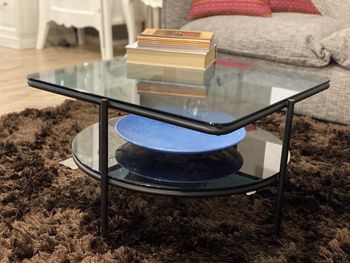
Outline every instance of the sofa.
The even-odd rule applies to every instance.
[[[332,81],[329,89],[297,104],[296,113],[309,115],[319,119],[346,124],[350,124],[350,27],[350,1],[338,0],[312,0],[323,16],[295,13],[275,13],[269,18],[264,17],[232,15],[207,17],[191,20],[186,19],[191,7],[191,0],[163,0],[162,19],[162,27],[169,28],[208,31],[213,31],[218,48],[218,58],[238,60],[263,67],[290,70],[327,76]],[[349,60],[337,60],[337,54],[344,55],[349,54]],[[299,50],[297,45],[306,43],[308,50],[303,47]],[[332,46],[338,46],[334,53],[330,51]],[[329,49],[324,48],[328,45]]]

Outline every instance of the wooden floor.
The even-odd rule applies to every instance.
[[[26,78],[28,74],[48,69],[64,67],[82,63],[95,61],[100,59],[100,53],[97,47],[83,47],[64,48],[60,47],[49,47],[42,50],[29,49],[25,50],[18,50],[0,47],[0,116],[15,111],[17,112],[29,107],[34,108],[41,108],[49,106],[55,106],[60,104],[67,98],[29,87],[26,82]]]

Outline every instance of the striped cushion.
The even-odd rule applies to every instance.
[[[243,15],[254,16],[271,17],[271,11],[269,6],[266,0],[192,0],[192,7],[188,16],[188,19],[193,19],[210,16],[217,15]]]
[[[273,13],[274,12],[289,12],[302,13],[311,14],[322,15],[319,11],[314,5],[311,0],[269,0],[270,7]]]

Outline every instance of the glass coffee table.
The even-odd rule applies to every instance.
[[[237,61],[219,60],[205,72],[194,70],[127,64],[124,57],[113,60],[82,64],[74,67],[46,71],[29,75],[28,80],[29,86],[100,105],[99,122],[81,131],[74,139],[72,145],[73,158],[80,169],[93,178],[100,180],[101,192],[101,235],[107,236],[108,210],[108,183],[131,190],[154,194],[189,197],[203,197],[250,193],[278,181],[278,191],[276,199],[276,218],[273,231],[278,234],[281,222],[283,193],[286,180],[286,172],[289,159],[289,147],[294,109],[294,104],[328,88],[330,79],[316,75],[309,75],[272,68],[265,68]],[[176,126],[213,136],[217,139],[243,128],[246,137],[236,145],[216,150],[197,153],[166,153],[136,145],[125,140],[114,129],[123,117],[108,119],[108,108],[114,108],[132,114],[165,123],[175,125],[173,137],[177,141]],[[252,123],[268,115],[286,109],[286,118],[283,141],[263,129],[255,127]],[[187,149],[191,149],[190,142]]]

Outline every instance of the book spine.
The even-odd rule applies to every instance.
[[[140,34],[140,36],[145,37],[150,37],[171,38],[189,39],[196,40],[204,40],[209,41],[213,38],[213,33],[211,32],[192,31],[184,30],[163,29],[155,29],[149,28],[144,30],[145,31]]]
[[[183,46],[196,47],[200,47],[209,49],[212,43],[212,41],[197,40],[189,39],[188,40],[176,38],[168,38],[148,37],[140,37],[139,35],[138,39],[138,43],[140,47],[146,44],[151,45],[167,46],[165,45],[174,46],[179,46],[179,47]]]
[[[204,70],[210,66],[215,60],[215,48],[212,48],[209,53],[203,54],[190,53],[172,52],[156,50],[137,49],[131,48],[127,48],[127,59],[128,63],[142,64],[149,65],[153,65],[167,67],[174,67],[191,69],[195,69]]]
[[[169,51],[180,52],[199,53],[204,53],[208,52],[208,48],[207,47],[203,47],[186,45],[181,46],[177,45],[167,45],[155,43],[143,43],[143,44],[138,46],[141,48],[153,50],[158,50]]]

